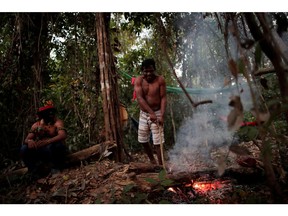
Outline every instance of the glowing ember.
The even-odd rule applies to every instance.
[[[231,184],[231,181],[227,180],[215,181],[195,181],[191,180],[191,183],[187,183],[183,185],[185,187],[181,189],[178,187],[169,187],[167,190],[176,194],[184,194],[192,192],[184,189],[185,188],[191,188],[192,190],[193,191],[204,194],[210,191],[219,189],[224,188],[225,188]]]
[[[192,187],[196,190],[203,192],[209,191],[211,190],[215,190],[223,187],[223,184],[225,184],[225,182],[217,181],[213,181],[215,182],[194,182],[192,185]]]

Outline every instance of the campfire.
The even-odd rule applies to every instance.
[[[231,182],[230,180],[226,180],[204,181],[195,181],[191,180],[191,183],[188,183],[184,184],[184,187],[190,187],[194,190],[198,192],[200,192],[204,193],[211,190],[216,190],[225,187],[227,187]],[[169,191],[175,192],[175,188],[174,190],[173,187],[168,188]]]
[[[222,203],[221,200],[223,198],[223,194],[228,191],[231,191],[232,187],[232,181],[230,180],[197,180],[191,180],[191,182],[185,183],[181,185],[174,186],[167,189],[172,195],[174,201],[178,200],[179,203],[193,203],[193,201],[200,197],[205,197],[210,200],[206,202],[213,203]]]
[[[189,185],[190,186],[194,188],[194,189],[199,191],[204,192],[212,190],[216,190],[225,187],[231,183],[229,180],[225,180],[221,181],[219,180],[215,180],[217,181],[210,181],[204,182],[206,181],[199,182],[195,182]]]

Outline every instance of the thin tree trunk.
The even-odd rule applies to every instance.
[[[283,63],[282,65],[282,60],[281,53],[276,49],[271,31],[268,27],[268,23],[266,23],[264,17],[266,15],[262,14],[244,13],[245,18],[248,26],[252,35],[256,41],[258,41],[263,51],[270,60],[274,66],[278,78],[280,89],[281,95],[284,102],[287,101],[288,95],[288,85],[287,74],[285,70]],[[271,152],[267,151],[270,144],[265,141],[265,135],[262,135],[263,145],[262,150],[264,166],[268,184],[270,187],[275,200],[281,200],[282,195],[279,184],[276,178],[273,168],[271,160]],[[285,113],[287,124],[288,122],[288,112]],[[260,26],[258,24],[255,17],[258,17]],[[263,29],[263,32],[260,30]]]
[[[98,53],[100,72],[100,81],[103,100],[103,107],[105,127],[105,133],[106,141],[114,142],[117,144],[116,161],[122,162],[123,158],[123,143],[122,128],[120,120],[120,111],[119,109],[120,105],[118,97],[118,88],[117,77],[114,64],[112,52],[110,44],[109,31],[110,13],[96,13],[96,25],[97,43]]]

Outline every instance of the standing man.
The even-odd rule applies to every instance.
[[[39,120],[33,124],[22,146],[20,151],[21,157],[26,166],[27,166],[30,173],[38,173],[42,171],[37,169],[40,167],[43,162],[51,165],[51,172],[54,173],[64,168],[64,162],[67,150],[65,143],[67,136],[63,121],[57,118],[55,114],[56,113],[56,109],[50,101],[44,106],[39,108],[37,113]]]
[[[156,164],[156,161],[153,155],[153,152],[149,143],[150,131],[152,132],[152,136],[153,142],[156,152],[159,164],[162,165],[162,161],[160,143],[163,144],[164,142],[164,134],[163,130],[164,116],[167,102],[166,93],[166,85],[165,81],[163,77],[155,74],[156,68],[154,59],[147,59],[142,62],[141,69],[142,75],[136,78],[134,86],[135,91],[137,96],[137,100],[140,107],[140,111],[138,133],[138,142],[142,144],[146,153],[150,159],[151,163]]]

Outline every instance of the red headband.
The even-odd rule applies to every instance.
[[[40,112],[50,109],[54,109],[56,108],[52,105],[45,105],[47,106],[40,107],[38,111],[39,112]]]

